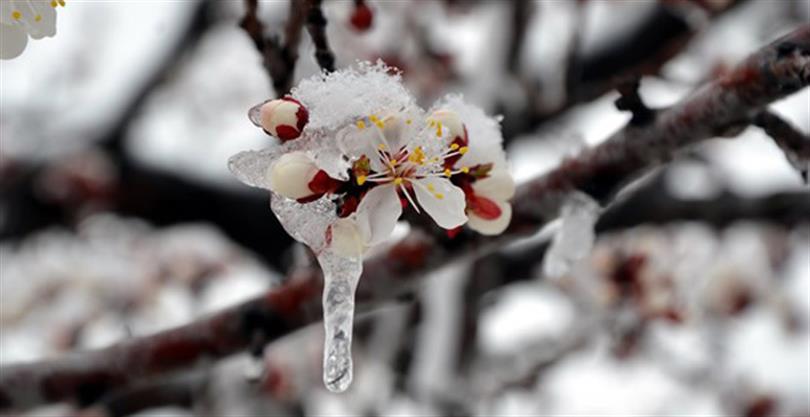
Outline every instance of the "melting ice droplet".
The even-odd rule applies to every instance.
[[[335,392],[341,392],[346,390],[352,382],[353,374],[353,366],[351,354],[352,328],[354,312],[354,295],[362,270],[362,260],[342,257],[325,251],[318,258],[324,277],[323,305],[325,336],[323,374],[324,383],[329,390]]]

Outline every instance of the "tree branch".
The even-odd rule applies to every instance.
[[[625,184],[649,168],[669,159],[678,151],[737,126],[748,124],[752,116],[761,112],[769,104],[810,84],[810,25],[805,25],[749,57],[723,78],[707,84],[676,105],[659,111],[654,121],[641,127],[629,125],[613,135],[604,143],[562,163],[558,168],[521,186],[514,200],[513,221],[506,233],[498,238],[487,238],[467,231],[455,239],[432,237],[416,230],[399,243],[364,262],[364,273],[357,292],[357,301],[362,310],[404,294],[410,294],[428,272],[457,261],[485,255],[536,230],[555,217],[565,194],[575,190],[583,191],[605,203]],[[55,359],[0,368],[0,408],[26,408],[45,403],[70,400],[88,404],[117,389],[147,378],[190,367],[205,360],[213,360],[247,349],[255,339],[271,341],[320,319],[319,272],[309,269],[298,272],[285,284],[260,297],[178,328],[153,335],[129,340],[105,349],[77,352]],[[787,55],[779,51],[792,44],[793,52]]]
[[[784,153],[789,162],[799,171],[806,185],[808,182],[808,170],[810,170],[810,136],[800,131],[795,127],[775,114],[767,111],[761,113],[754,118],[754,124],[761,128],[773,139],[776,144]]]
[[[307,8],[308,9],[306,26],[309,34],[315,46],[315,57],[321,69],[327,72],[333,72],[335,69],[335,57],[329,46],[326,31],[327,21],[321,7],[322,0],[306,0]]]
[[[258,6],[258,0],[245,0],[245,15],[239,24],[253,41],[256,48],[263,56],[263,64],[272,83],[277,96],[282,96],[290,92],[293,84],[295,68],[298,57],[298,50],[301,32],[304,21],[304,8],[299,0],[290,0],[290,9],[285,32],[285,40],[283,45],[276,36],[265,37],[264,32],[264,26],[257,16]]]

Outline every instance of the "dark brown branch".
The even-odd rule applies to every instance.
[[[803,133],[789,123],[774,113],[768,112],[762,112],[754,118],[754,124],[763,129],[774,141],[780,149],[784,152],[786,157],[791,164],[798,169],[806,185],[808,182],[808,170],[810,166],[810,135]]]
[[[295,67],[298,57],[298,51],[305,14],[301,1],[295,0],[290,0],[290,8],[289,15],[285,29],[285,37],[283,45],[276,36],[264,36],[264,26],[257,16],[258,8],[258,0],[245,0],[245,6],[246,12],[240,24],[253,41],[256,48],[262,55],[262,62],[272,83],[277,96],[283,96],[291,90],[294,80]]]
[[[335,57],[329,46],[326,31],[327,21],[321,7],[322,0],[306,0],[307,8],[307,20],[306,22],[307,30],[315,46],[315,54],[316,60],[323,71],[332,72],[335,70]]]
[[[676,105],[660,111],[654,123],[641,127],[628,126],[613,135],[605,142],[565,162],[548,174],[522,184],[514,200],[513,221],[506,233],[498,238],[487,238],[467,232],[455,239],[433,238],[417,230],[388,250],[364,261],[364,273],[357,292],[357,302],[362,310],[413,291],[427,273],[451,262],[485,255],[534,231],[556,217],[562,198],[568,191],[581,190],[602,201],[608,201],[622,185],[639,176],[644,170],[672,157],[678,151],[748,121],[751,115],[761,112],[769,103],[796,92],[810,83],[810,25],[804,25],[790,34],[761,49],[720,79],[704,86]],[[319,273],[307,269],[263,296],[181,327],[151,336],[128,340],[106,349],[72,353],[61,358],[0,368],[0,407],[26,408],[45,403],[70,400],[88,404],[117,389],[147,378],[191,367],[204,360],[214,360],[247,349],[256,338],[271,341],[320,319]],[[788,42],[797,52],[786,55],[779,52]]]

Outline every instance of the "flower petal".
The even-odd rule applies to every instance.
[[[362,199],[357,210],[357,223],[366,241],[366,245],[371,246],[380,243],[389,237],[393,231],[398,219],[402,213],[402,207],[395,186],[389,184],[375,187],[368,192]]]
[[[55,8],[50,6],[50,0],[32,0],[28,1],[15,1],[15,3],[23,15],[23,18],[26,22],[29,35],[34,39],[40,39],[44,37],[53,37],[56,33],[56,12]]]
[[[469,217],[468,226],[472,229],[484,235],[497,235],[503,232],[508,226],[511,220],[512,214],[511,204],[504,201],[494,201],[498,206],[500,208],[501,214],[497,219],[489,220],[479,217],[473,213],[469,213]]]
[[[494,200],[506,201],[513,197],[515,192],[515,183],[513,177],[505,170],[501,169],[492,171],[488,177],[473,183],[473,189],[476,194]]]
[[[14,58],[20,55],[24,50],[28,41],[28,36],[24,30],[21,27],[4,24],[0,24],[0,58],[5,60]]]
[[[454,185],[446,178],[434,177],[427,177],[425,178],[413,181],[416,198],[419,204],[433,219],[439,226],[445,229],[452,229],[462,225],[467,221],[467,217],[465,213],[465,196],[463,191]]]
[[[338,255],[345,257],[361,257],[367,248],[366,242],[359,227],[354,218],[340,218],[332,224],[330,229],[331,233],[331,250]]]

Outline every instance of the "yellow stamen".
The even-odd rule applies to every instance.
[[[455,150],[459,149],[459,145],[456,143],[452,143],[454,144],[451,144],[450,148],[451,150]]]
[[[35,16],[35,22],[40,22],[42,20],[42,16],[38,14],[38,15]]]
[[[375,124],[378,128],[383,129],[384,127],[384,122],[380,121],[376,121]]]
[[[440,200],[444,198],[444,195],[440,193],[435,193],[434,196],[438,199]]]
[[[66,4],[65,0],[58,0],[59,4],[63,7],[65,7]]]
[[[412,120],[411,119],[407,119],[406,122],[406,124],[410,125],[412,122]]]
[[[14,20],[18,20],[21,19],[22,15],[23,14],[19,11],[17,10],[13,10],[11,15]]]
[[[432,192],[436,191],[435,190],[435,188],[433,184],[427,184],[427,189]]]
[[[437,136],[441,137],[442,135],[442,126],[441,122],[438,122],[437,125]]]
[[[449,169],[445,169],[444,174],[447,177],[451,177],[452,173],[453,172]]]
[[[365,175],[358,175],[356,179],[357,185],[361,186],[366,182],[367,178]]]
[[[403,179],[400,177],[398,177],[394,179],[393,183],[397,186],[401,185],[403,183]]]
[[[56,8],[58,6],[58,2],[56,0],[52,0],[50,3],[50,5],[52,8]]]
[[[387,147],[383,144],[379,144],[378,147],[379,150],[384,151],[386,148]]]
[[[399,163],[400,162],[396,159],[392,159],[391,161],[391,165],[394,166],[398,165]]]
[[[370,120],[375,123],[379,121],[379,118],[375,115],[371,115],[370,117],[369,115],[369,120]]]
[[[462,167],[460,170],[461,172],[466,174],[469,173],[470,170],[469,167]]]
[[[459,149],[459,153],[463,155],[469,151],[468,147],[464,146],[466,147],[462,147]]]
[[[356,125],[358,128],[359,129],[364,129],[366,126],[363,120],[358,120],[356,123]]]

